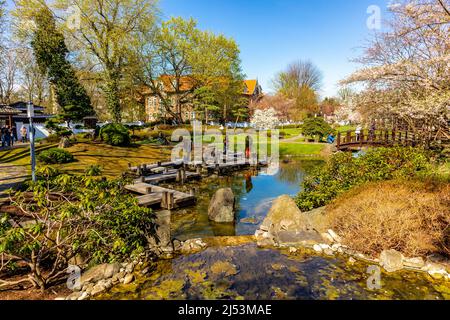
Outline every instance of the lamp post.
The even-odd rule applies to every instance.
[[[34,182],[36,182],[36,176],[35,169],[36,165],[35,152],[35,131],[33,123],[34,111],[34,107],[31,101],[28,104],[28,109],[27,107],[29,121],[30,141],[30,152],[31,160],[32,180]]]

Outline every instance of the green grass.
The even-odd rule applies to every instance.
[[[0,151],[0,163],[10,163],[16,165],[30,165],[30,150],[28,145],[21,147],[9,150]],[[37,153],[53,148],[57,147],[57,144],[41,143],[43,144],[37,143],[35,149]]]
[[[346,133],[347,131],[351,131],[353,132],[356,130],[356,126],[352,125],[347,125],[343,126],[340,126],[336,128],[337,131],[342,133]]]
[[[76,161],[72,163],[57,165],[53,166],[64,172],[71,174],[83,174],[88,167],[92,165],[99,165],[102,169],[103,175],[107,177],[117,177],[127,170],[129,163],[136,165],[146,163],[150,163],[170,159],[170,149],[166,147],[161,147],[153,145],[147,145],[123,148],[110,146],[102,143],[81,142],[74,145],[66,150],[72,153]],[[15,165],[30,166],[30,153],[28,147],[24,147],[0,152],[0,163],[10,163]],[[48,149],[57,147],[57,144],[42,143],[36,145],[36,154]],[[41,165],[38,161],[37,166]]]
[[[319,155],[323,152],[326,147],[326,144],[313,144],[291,143],[280,143],[280,155],[304,156],[307,155]]]
[[[298,136],[302,133],[302,130],[299,128],[289,128],[287,129],[280,129],[280,135],[283,135],[284,133],[284,139],[289,139]]]
[[[62,171],[73,174],[82,174],[89,166],[96,165],[102,167],[102,175],[109,177],[117,177],[127,170],[129,163],[134,166],[141,164],[153,163],[170,159],[170,151],[167,147],[163,147],[152,145],[145,145],[129,147],[116,147],[101,143],[78,143],[67,149],[75,157],[76,162],[56,166]]]

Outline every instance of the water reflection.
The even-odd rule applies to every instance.
[[[183,186],[187,190],[196,186],[198,202],[194,207],[175,211],[172,216],[174,236],[182,240],[195,237],[214,236],[246,235],[253,234],[266,215],[273,201],[279,196],[285,194],[295,196],[300,190],[303,179],[314,170],[324,164],[323,160],[294,159],[286,159],[280,163],[280,169],[276,175],[268,175],[266,169],[259,171],[251,170],[224,177],[213,177],[205,178],[201,182],[193,183]],[[210,200],[218,188],[231,187],[237,199],[237,220],[235,224],[216,224],[208,220],[207,212]]]

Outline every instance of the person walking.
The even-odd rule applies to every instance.
[[[20,130],[21,134],[21,137],[22,143],[26,143],[28,140],[27,133],[28,135],[27,128],[25,125],[23,125]]]
[[[355,131],[356,137],[356,141],[360,141],[361,133],[362,129],[361,125],[358,125]]]

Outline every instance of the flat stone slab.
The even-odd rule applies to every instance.
[[[8,163],[0,163],[0,203],[4,202],[8,200],[9,196],[7,191],[12,188],[18,187],[19,186],[29,179],[29,175],[25,166],[21,166],[15,165]]]

